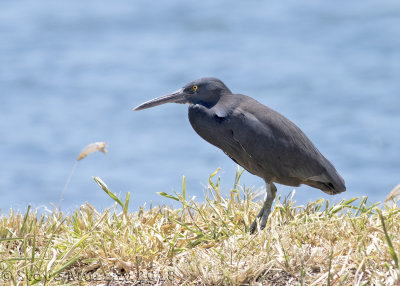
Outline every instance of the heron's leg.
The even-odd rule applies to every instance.
[[[275,185],[271,182],[266,184],[266,195],[264,203],[257,216],[253,222],[250,227],[250,233],[254,233],[255,232],[257,228],[257,224],[261,217],[261,223],[260,228],[261,230],[265,228],[268,219],[269,213],[270,215],[272,205],[276,195],[277,190]]]

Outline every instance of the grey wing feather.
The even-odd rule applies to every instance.
[[[238,106],[230,118],[232,131],[234,140],[249,154],[249,156],[256,159],[258,163],[263,169],[271,179],[279,183],[290,185],[296,185],[303,183],[319,188],[329,193],[335,193],[345,190],[344,182],[333,166],[318,150],[302,131],[294,124],[282,115],[252,99],[253,103],[249,100],[244,101],[245,103]]]
[[[230,158],[250,172],[267,180],[287,185],[297,186],[303,183],[320,189],[328,193],[337,193],[345,190],[344,182],[329,161],[325,159],[311,142],[297,126],[280,114],[250,98],[242,95],[232,95],[226,107],[215,110],[214,108],[208,109],[200,105],[192,105],[189,109],[189,119],[194,129],[202,138],[224,151]]]

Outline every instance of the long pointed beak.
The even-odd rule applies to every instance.
[[[149,108],[167,103],[186,103],[187,101],[187,95],[188,94],[184,93],[183,88],[180,89],[170,94],[153,99],[143,103],[132,109],[135,111],[141,110]]]

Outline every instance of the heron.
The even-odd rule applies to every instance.
[[[192,81],[176,91],[143,103],[133,109],[137,111],[168,103],[188,104],[188,115],[191,126],[202,138],[220,149],[236,163],[249,172],[263,179],[266,184],[266,193],[263,205],[250,227],[250,233],[254,233],[259,227],[260,231],[265,228],[270,214],[272,205],[276,195],[277,189],[274,183],[296,187],[304,184],[319,189],[328,194],[333,195],[346,191],[345,183],[331,162],[326,159],[299,127],[278,112],[245,95],[232,93],[230,89],[219,79],[211,77],[206,77]]]

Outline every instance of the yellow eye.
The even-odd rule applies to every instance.
[[[198,90],[198,86],[197,85],[193,85],[192,88],[193,91],[197,91]]]

